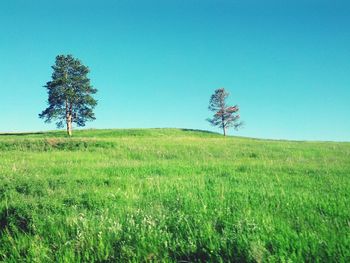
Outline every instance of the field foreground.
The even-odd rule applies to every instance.
[[[64,132],[53,132],[33,134],[0,135],[0,261],[11,262],[89,262],[162,261],[259,262],[263,261],[292,262],[308,261],[339,262],[350,262],[350,143],[331,143],[272,141],[230,137],[226,138],[209,132],[174,129],[142,129],[138,130],[98,130],[76,131],[73,138],[66,138]]]

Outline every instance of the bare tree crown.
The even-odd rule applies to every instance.
[[[207,120],[211,125],[222,128],[225,136],[228,128],[233,127],[237,130],[241,125],[242,127],[242,122],[239,121],[240,117],[238,113],[239,109],[238,105],[231,106],[227,105],[226,100],[230,94],[223,88],[218,88],[220,89],[215,90],[214,94],[212,94],[210,99],[208,109],[214,112],[213,118],[208,118]]]

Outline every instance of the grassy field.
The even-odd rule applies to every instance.
[[[157,262],[162,261],[178,262],[199,261],[222,262],[232,261],[241,262],[350,262],[350,143],[273,141],[231,137],[225,138],[214,133],[176,129],[140,129],[136,130],[98,130],[76,131],[73,138],[66,138],[64,132],[55,132],[31,134],[0,135],[0,261],[9,262]]]

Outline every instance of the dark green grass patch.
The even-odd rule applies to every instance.
[[[17,139],[19,140],[14,139],[2,141],[0,141],[0,151],[29,151],[33,152],[37,151],[41,152],[42,151],[62,150],[71,151],[97,150],[104,149],[113,148],[117,147],[116,143],[105,141],[84,140],[80,139],[72,139],[68,138],[64,139],[55,139],[52,138],[48,139]]]

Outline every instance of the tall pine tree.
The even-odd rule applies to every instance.
[[[233,127],[237,129],[244,123],[239,122],[240,116],[238,113],[239,109],[238,105],[232,106],[227,105],[226,100],[229,94],[223,87],[219,89],[215,90],[214,94],[211,96],[208,109],[214,112],[213,118],[206,119],[213,125],[222,128],[224,136],[226,136],[226,132],[229,127]]]
[[[85,126],[86,121],[96,120],[93,110],[97,103],[97,101],[91,96],[98,91],[90,85],[90,79],[86,76],[89,72],[89,68],[71,55],[57,55],[55,63],[52,67],[53,71],[52,80],[46,83],[45,87],[48,93],[48,106],[38,117],[45,119],[45,122],[49,123],[54,119],[58,128],[63,128],[66,123],[67,133],[70,137],[72,134],[72,126],[74,122],[78,127]]]

